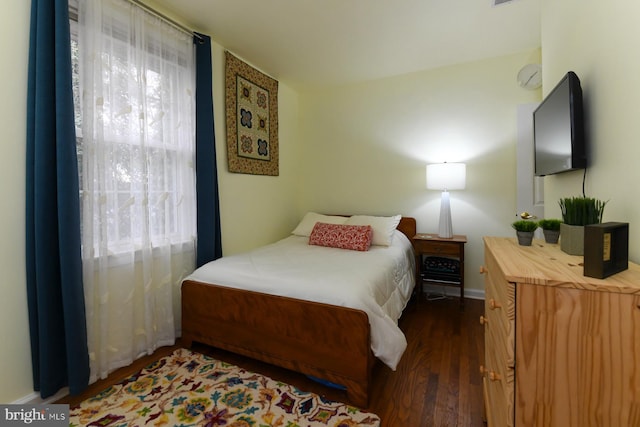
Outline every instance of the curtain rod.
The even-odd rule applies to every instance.
[[[157,17],[178,29],[179,30],[188,34],[191,34],[199,40],[203,40],[202,36],[201,36],[191,29],[181,24],[173,19],[158,11],[145,4],[139,0],[126,0],[139,7],[149,13]]]

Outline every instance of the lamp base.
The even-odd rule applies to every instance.
[[[439,223],[439,229],[438,236],[441,238],[453,238],[451,215],[450,209],[450,205],[449,192],[445,190],[442,192],[441,199],[441,203]]]

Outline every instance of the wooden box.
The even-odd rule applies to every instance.
[[[628,223],[614,222],[607,222],[607,223],[587,225],[584,232],[584,275],[590,277],[598,278],[602,279],[627,269],[628,267],[628,236],[629,230]]]

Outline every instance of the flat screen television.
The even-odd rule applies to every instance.
[[[535,163],[535,176],[543,176],[586,168],[587,162],[583,110],[583,100],[580,80],[574,72],[569,71],[534,111],[533,116]]]

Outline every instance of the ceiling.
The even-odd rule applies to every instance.
[[[540,0],[513,0],[494,6],[494,0],[154,0],[150,3],[160,11],[174,17],[186,26],[209,35],[226,49],[275,78],[296,87],[307,85],[320,86],[375,79],[536,49],[540,46]]]

